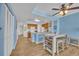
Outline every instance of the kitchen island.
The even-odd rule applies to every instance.
[[[32,42],[35,42],[37,44],[45,42],[44,41],[44,33],[40,32],[33,32],[32,35]]]

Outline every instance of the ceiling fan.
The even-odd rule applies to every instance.
[[[70,7],[75,3],[71,3],[67,4],[62,4],[60,9],[56,8],[52,8],[52,10],[54,10],[59,11],[51,16],[54,16],[58,14],[62,16],[66,15],[67,14],[69,10],[74,10],[79,9],[79,6],[75,7],[71,7],[73,8]]]

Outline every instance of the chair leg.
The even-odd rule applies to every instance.
[[[64,50],[64,42],[62,42],[62,50]]]
[[[57,42],[57,55],[59,55],[59,47]]]
[[[57,54],[58,56],[60,51],[59,50],[59,43],[57,43]],[[61,44],[62,49],[60,50],[64,51],[64,42],[60,42]]]

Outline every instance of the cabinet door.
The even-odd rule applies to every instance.
[[[44,39],[44,36],[41,34],[37,34],[37,39],[35,40],[39,43],[43,43]]]
[[[36,42],[36,33],[32,33],[32,42]]]

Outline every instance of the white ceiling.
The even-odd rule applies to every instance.
[[[61,3],[13,3],[12,6],[14,9],[16,15],[18,19],[18,21],[24,21],[22,20],[32,19],[33,18],[32,11],[36,6],[39,10],[47,11],[45,12],[49,13],[55,13],[57,11],[53,11],[50,9],[55,8],[60,8],[61,7]],[[74,13],[79,11],[79,9],[71,11],[69,11],[69,14]],[[72,7],[77,6],[79,6],[79,4],[73,4]]]

